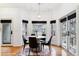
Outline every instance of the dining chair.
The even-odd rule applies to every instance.
[[[41,38],[41,43],[44,50],[44,46],[46,42],[46,38]]]
[[[38,52],[39,44],[37,41],[36,37],[29,37],[29,54],[28,54],[29,56],[31,51],[36,53],[38,56]]]
[[[42,36],[46,36],[46,34],[42,34]]]
[[[52,35],[47,43],[44,43],[45,46],[46,44],[49,48],[49,52],[51,48],[51,45]]]
[[[27,43],[27,41],[25,37],[23,36],[22,36],[24,44],[23,46],[23,50],[24,50]]]
[[[30,34],[33,36],[35,36],[35,34]]]
[[[44,45],[46,42],[46,38],[41,38],[42,42],[41,40],[41,43],[43,47],[44,50]],[[42,34],[42,36],[46,36],[46,34]]]

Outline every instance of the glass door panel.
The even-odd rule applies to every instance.
[[[2,23],[2,43],[5,44],[10,44],[11,42],[11,23]]]

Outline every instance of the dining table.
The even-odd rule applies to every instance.
[[[46,42],[46,36],[38,36],[36,37],[38,42],[40,45],[40,49],[42,52],[42,47],[43,45],[41,44]]]

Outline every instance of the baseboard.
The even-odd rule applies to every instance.
[[[22,46],[24,45],[19,45],[7,44],[2,44],[1,47],[15,47]]]
[[[19,47],[24,45],[20,45],[16,44],[17,45],[13,45],[13,47]]]
[[[60,45],[52,44],[52,46],[62,47]]]
[[[3,47],[4,47],[7,46],[5,47],[11,46],[12,47],[14,45],[10,44],[1,44],[0,46]]]

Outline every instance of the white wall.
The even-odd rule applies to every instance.
[[[27,31],[28,29],[27,34],[27,35],[31,35],[32,31],[32,25],[31,21],[34,20],[46,20],[47,22],[47,27],[46,25],[47,30],[46,28],[47,36],[47,42],[49,40],[50,36],[50,23],[49,25],[50,21],[49,22],[50,18],[50,15],[47,16],[47,15],[44,16],[43,14],[41,19],[38,18],[36,14],[32,14],[28,13],[25,9],[17,8],[7,8],[9,7],[4,8],[0,7],[0,19],[6,19],[4,20],[11,19],[12,21],[11,28],[13,32],[12,36],[11,37],[11,41],[12,45],[15,45],[13,46],[18,45],[22,45],[23,44],[22,35],[22,19],[28,20],[29,22],[27,26]]]
[[[11,39],[12,37],[11,41],[13,45],[19,45],[17,44],[22,45],[22,41],[21,32],[21,21],[18,9],[16,8],[0,8],[0,19],[7,19],[5,20],[10,19],[12,20],[11,28],[13,32],[12,36]]]

